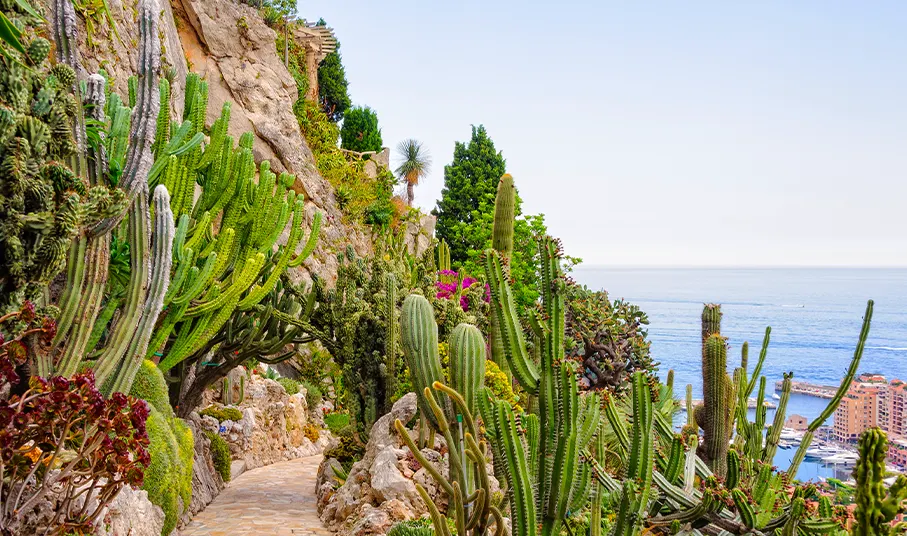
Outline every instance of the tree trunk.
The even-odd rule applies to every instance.
[[[232,369],[239,365],[231,360],[217,366],[209,367],[205,367],[195,375],[194,381],[188,387],[181,395],[178,404],[174,407],[176,416],[185,419],[200,406],[205,390],[212,385],[226,377]]]
[[[414,185],[411,181],[407,181],[407,204],[408,206],[412,206],[414,199]]]

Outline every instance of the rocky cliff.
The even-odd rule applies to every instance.
[[[233,0],[173,0],[162,4],[159,35],[162,45],[164,69],[172,71],[174,102],[181,109],[184,76],[190,71],[200,74],[209,83],[209,124],[216,118],[225,102],[232,102],[230,135],[237,139],[244,132],[255,133],[255,161],[269,160],[273,170],[290,172],[296,176],[295,191],[305,195],[307,221],[311,223],[317,211],[325,213],[318,248],[295,275],[297,280],[308,279],[314,273],[332,282],[336,273],[336,252],[351,244],[360,256],[371,253],[371,242],[366,230],[344,223],[331,186],[318,174],[313,156],[302,135],[292,109],[298,93],[295,81],[281,61],[276,48],[276,35],[261,19],[256,9]],[[95,25],[93,35],[88,36],[83,19],[78,20],[81,61],[86,74],[105,70],[119,95],[128,95],[128,78],[135,73],[137,56],[137,0],[107,0],[119,37],[105,24]]]

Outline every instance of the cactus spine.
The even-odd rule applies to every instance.
[[[508,262],[512,254],[513,245],[516,192],[513,179],[510,174],[504,174],[499,182],[496,195],[492,237],[492,248],[499,253],[502,258]],[[491,344],[491,356],[493,361],[511,378],[509,366],[508,367],[496,316],[491,316],[489,323],[489,336]]]
[[[907,477],[900,475],[892,486],[886,492],[883,481],[887,471],[885,462],[888,452],[888,442],[886,434],[880,428],[870,428],[861,435],[858,446],[860,458],[854,470],[854,477],[856,481],[856,509],[854,513],[855,521],[853,532],[854,536],[871,536],[896,533],[891,524],[896,516],[903,511],[903,504],[907,497]],[[904,529],[904,524],[900,523],[899,528]]]

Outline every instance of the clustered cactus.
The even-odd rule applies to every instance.
[[[886,434],[880,428],[870,428],[861,435],[859,442],[860,459],[854,471],[854,476],[857,484],[856,495],[855,524],[853,530],[854,536],[865,536],[901,533],[907,526],[902,522],[891,526],[897,515],[903,512],[903,504],[907,497],[907,477],[899,475],[893,485],[886,490],[883,482],[886,472],[886,459],[888,451],[888,442]]]

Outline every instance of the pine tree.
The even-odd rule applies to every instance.
[[[343,119],[345,113],[352,103],[348,94],[348,82],[345,74],[345,70],[341,60],[340,49],[340,42],[337,40],[336,50],[324,58],[318,67],[318,78],[320,105],[325,114],[335,123]],[[326,26],[326,22],[322,18],[316,23],[320,26]]]
[[[453,162],[445,167],[442,196],[433,212],[437,216],[436,237],[447,242],[450,248],[452,266],[460,266],[477,253],[483,251],[491,235],[495,196],[499,179],[506,171],[506,161],[496,149],[484,126],[472,126],[472,137],[468,143],[456,142]],[[520,199],[517,194],[515,213],[520,214]]]

